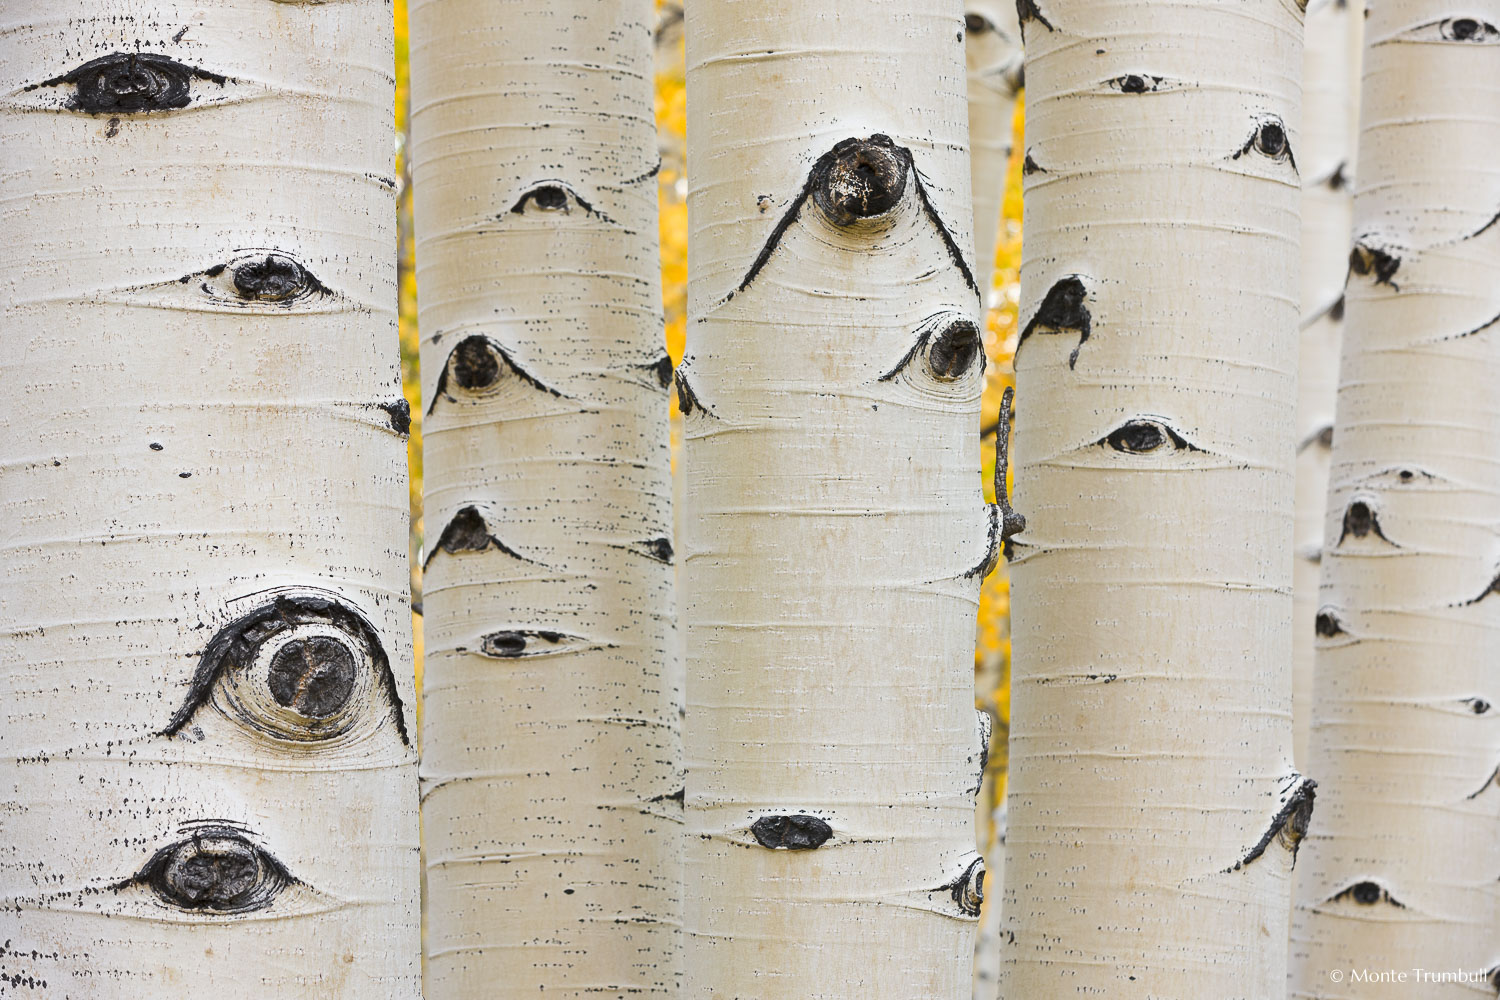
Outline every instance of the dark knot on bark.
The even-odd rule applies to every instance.
[[[887,135],[875,134],[866,139],[848,139],[841,142],[820,160],[813,186],[813,199],[825,216],[836,225],[847,226],[859,220],[883,215],[897,204],[905,188],[909,161],[907,155]]]

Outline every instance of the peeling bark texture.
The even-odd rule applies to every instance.
[[[1028,525],[1013,541],[1013,661],[1001,996],[1016,998],[1275,997],[1285,992],[1289,872],[1311,808],[1312,784],[1293,768],[1290,694],[1293,471],[1298,268],[1300,11],[1290,0],[1145,5],[1109,0],[1048,0],[1026,23],[1029,152],[1038,169],[1025,176],[1026,226],[1020,314],[1032,335],[1017,351],[1017,391],[1026,415],[1017,427],[1015,501]]]
[[[387,184],[393,148],[390,7],[370,0],[298,5],[218,0],[195,6],[63,0],[47,4],[6,3],[0,46],[0,143],[5,164],[4,365],[0,367],[0,501],[8,514],[0,528],[0,701],[5,782],[0,783],[0,994],[70,999],[325,997],[412,1000],[419,996],[418,838],[408,582],[405,446],[385,401],[399,396],[393,195]]]
[[[972,197],[974,212],[975,274],[987,304],[992,304],[996,251],[1007,167],[1013,144],[1013,120],[1016,102],[1024,79],[1020,30],[1015,4],[1009,0],[964,0]]]
[[[1500,646],[1500,601],[1486,600],[1500,568],[1500,448],[1500,330],[1474,331],[1500,312],[1500,231],[1490,223],[1500,208],[1500,31],[1500,6],[1492,0],[1461,8],[1432,0],[1397,0],[1372,6],[1366,25],[1358,178],[1353,209],[1355,242],[1384,248],[1401,262],[1394,285],[1370,267],[1349,276],[1325,535],[1316,653],[1309,767],[1321,780],[1318,815],[1299,864],[1292,996],[1324,999],[1494,996],[1500,902],[1495,886],[1500,873],[1500,797],[1493,780],[1500,762],[1500,733],[1490,707],[1498,697],[1494,657]],[[1330,981],[1328,970],[1353,968],[1463,970],[1468,982],[1372,984]]]
[[[1311,708],[1315,623],[1319,607],[1318,588],[1329,465],[1352,216],[1353,174],[1358,126],[1359,50],[1364,19],[1362,0],[1317,0],[1307,8],[1303,78],[1303,120],[1299,148],[1302,166],[1300,324],[1296,431],[1297,441],[1294,556],[1293,675],[1294,759],[1306,771]]]
[[[679,726],[669,661],[675,655],[668,425],[657,245],[657,140],[652,112],[652,5],[646,0],[535,3],[516,0],[418,0],[411,5],[412,130],[417,264],[424,381],[427,537],[422,808],[426,853],[426,998],[677,997],[681,983],[681,771]]]
[[[984,356],[963,346],[980,324],[972,264],[962,8],[958,1],[696,0],[686,7],[691,241],[687,349],[680,373],[698,400],[684,417],[683,616],[688,673],[684,996],[700,1000],[968,1000],[982,866],[974,849],[974,778],[980,753],[971,686],[978,577],[969,572],[988,556],[993,515],[983,506],[976,435]],[[815,849],[764,849],[762,818],[803,816],[827,824],[829,837]]]

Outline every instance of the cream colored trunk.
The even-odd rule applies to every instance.
[[[687,9],[691,236],[688,343],[677,386],[685,410],[684,620],[687,662],[686,997],[756,1000],[954,1000],[971,995],[971,949],[983,873],[972,827],[982,741],[973,706],[972,660],[978,585],[999,544],[999,516],[982,505],[976,430],[983,364],[971,243],[961,4],[909,0],[695,0]]]
[[[1362,35],[1362,4],[1351,6],[1348,0],[1321,0],[1307,11],[1303,76],[1303,123],[1298,158],[1302,176],[1300,334],[1298,378],[1293,640],[1294,652],[1294,758],[1306,770],[1312,694],[1314,627],[1338,367],[1338,351],[1345,307],[1344,286],[1351,219],[1354,152],[1357,129],[1358,46]]]
[[[1430,0],[1399,0],[1372,6],[1366,29],[1360,160],[1323,565],[1310,767],[1322,782],[1317,822],[1299,866],[1299,923],[1293,981],[1295,997],[1344,998],[1491,996],[1500,980],[1500,897],[1494,890],[1500,870],[1500,736],[1494,663],[1500,640],[1500,395],[1500,79],[1500,7],[1493,0],[1459,8]],[[1396,971],[1405,978],[1361,978]]]
[[[1290,3],[1260,0],[1231,7],[1201,0],[1148,6],[1111,0],[1055,0],[1023,8],[1027,61],[1026,235],[1017,380],[1025,416],[1018,424],[1015,506],[1029,519],[1013,560],[1013,673],[1002,996],[1270,998],[1284,991],[1290,866],[1311,808],[1311,784],[1293,768],[1290,699],[1293,463],[1298,261],[1298,86],[1302,50],[1300,11]]]
[[[1021,39],[1015,4],[1006,0],[964,0],[969,125],[976,275],[988,303],[991,291],[1007,168],[1013,144],[1013,116],[1023,79]]]
[[[422,0],[411,5],[413,163],[426,442],[425,705],[422,788],[426,856],[428,1000],[505,997],[676,996],[680,977],[681,777],[677,714],[666,676],[673,629],[671,513],[667,421],[670,370],[662,339],[656,221],[656,139],[652,114],[652,8],[645,0],[540,4],[515,0]]]
[[[418,847],[404,456],[408,416],[397,372],[389,7],[360,0],[315,5],[218,0],[188,8],[127,1],[36,3],[0,3],[0,141],[6,178],[1,448],[5,583],[0,591],[0,733],[8,777],[0,786],[0,994],[65,998],[417,998],[419,994]]]

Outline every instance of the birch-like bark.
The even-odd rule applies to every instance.
[[[1433,0],[1398,0],[1371,6],[1366,33],[1360,157],[1323,567],[1310,765],[1322,782],[1318,822],[1299,867],[1299,935],[1295,943],[1294,996],[1328,998],[1492,996],[1500,980],[1500,896],[1494,889],[1500,870],[1500,734],[1494,661],[1500,642],[1500,350],[1500,9],[1494,1],[1459,7]],[[1351,970],[1425,970],[1454,978],[1364,983]]]
[[[391,20],[386,6],[365,0],[306,4],[218,0],[188,9],[124,1],[10,3],[0,9],[0,144],[6,172],[4,366],[0,368],[0,500],[8,514],[0,530],[0,693],[3,742],[0,993],[67,998],[418,997],[418,845],[403,444],[409,415],[400,393],[395,311]]]
[[[671,365],[663,349],[656,227],[657,148],[652,109],[652,7],[644,0],[539,4],[517,0],[424,0],[411,6],[413,160],[426,439],[425,714],[422,784],[427,896],[426,984],[428,1000],[479,997],[675,996],[680,988],[681,771],[676,706],[666,681],[673,616],[667,418]]]
[[[1312,691],[1314,630],[1338,368],[1338,353],[1344,313],[1344,284],[1351,219],[1354,151],[1357,132],[1357,68],[1363,5],[1343,0],[1320,0],[1307,11],[1303,73],[1303,123],[1298,153],[1302,178],[1300,330],[1298,378],[1293,637],[1294,658],[1294,759],[1306,770]]]
[[[1015,4],[1004,0],[964,0],[969,125],[971,186],[974,213],[975,273],[988,305],[991,291],[1006,174],[1012,149],[1014,108],[1023,82],[1021,39]]]
[[[1311,784],[1293,769],[1290,706],[1292,523],[1298,240],[1297,82],[1301,61],[1301,12],[1290,2],[1259,0],[1232,6],[1199,0],[1147,5],[1109,0],[1054,0],[1022,8],[1027,56],[1026,234],[1017,381],[1026,416],[1018,427],[1015,503],[1030,525],[1016,540],[1013,565],[1013,669],[1002,995],[1010,997],[1273,997],[1285,989],[1289,869],[1311,809]]]
[[[964,22],[959,1],[695,0],[687,9],[691,234],[688,343],[677,386],[685,417],[684,620],[688,666],[685,995],[694,998],[948,1000],[970,996],[973,932],[983,884],[972,824],[982,749],[971,690],[978,583],[999,549],[1000,517],[982,506],[976,430],[983,375],[965,128]]]

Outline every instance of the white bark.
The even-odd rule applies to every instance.
[[[1302,28],[1297,7],[1274,0],[1230,6],[1199,0],[1146,6],[1114,0],[1052,0],[1024,8],[1028,105],[1025,251],[1017,380],[1026,418],[1018,426],[1015,505],[1029,520],[1013,561],[1013,669],[1002,995],[1010,997],[1272,997],[1284,991],[1289,868],[1312,803],[1310,784],[1293,769],[1290,709],[1292,511],[1298,237],[1297,113]]]
[[[0,993],[65,998],[417,998],[419,946],[415,754],[406,550],[405,413],[397,371],[392,144],[391,18],[383,4],[354,0],[319,5],[218,0],[189,10],[121,0],[32,4],[9,0],[0,9],[0,140],[6,176],[4,366],[0,368],[4,586],[0,614],[3,855],[0,859]]]
[[[1007,168],[1012,149],[1014,109],[1022,83],[1022,48],[1015,4],[1006,0],[964,0],[972,197],[974,209],[975,274],[989,304]]]
[[[980,763],[980,738],[971,696],[976,591],[1000,532],[980,493],[976,429],[983,367],[972,259],[961,4],[910,0],[695,0],[687,9],[691,234],[688,344],[677,387],[685,404],[684,623],[688,664],[685,996],[766,1000],[968,998],[982,861],[974,850],[973,803]]]
[[[1297,154],[1302,175],[1300,331],[1298,382],[1294,586],[1294,759],[1306,770],[1312,692],[1314,628],[1338,368],[1338,352],[1344,312],[1344,282],[1351,225],[1354,149],[1357,132],[1357,69],[1363,5],[1352,6],[1347,0],[1321,0],[1307,11],[1303,75],[1303,125]]]
[[[1491,996],[1496,988],[1500,801],[1500,729],[1496,728],[1494,656],[1500,645],[1500,416],[1495,388],[1500,372],[1500,9],[1491,2],[1457,8],[1434,0],[1398,0],[1373,6],[1367,21],[1360,157],[1323,567],[1310,766],[1322,781],[1317,822],[1299,867],[1299,934],[1295,943],[1294,996],[1327,998]],[[1356,980],[1351,971],[1420,970],[1465,975],[1449,983],[1415,978],[1371,984]]]
[[[432,1000],[475,997],[675,996],[679,988],[681,788],[677,714],[666,676],[672,636],[672,559],[667,407],[670,370],[662,340],[656,221],[656,138],[652,115],[652,9],[644,0],[554,3],[424,0],[411,6],[413,165],[427,447],[423,797],[427,890],[427,996]]]

